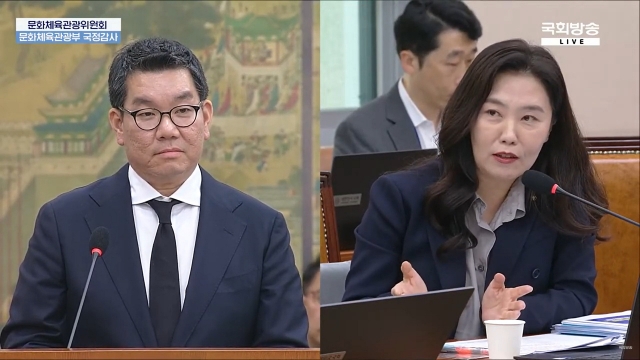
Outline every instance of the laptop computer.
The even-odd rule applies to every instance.
[[[336,156],[333,160],[331,173],[337,229],[341,251],[355,249],[355,239],[354,230],[360,223],[369,203],[369,193],[372,183],[385,173],[401,170],[422,159],[426,159],[437,155],[437,149],[416,150]]]
[[[515,357],[516,360],[537,360],[558,359],[560,358],[568,360],[598,359],[633,360],[640,360],[640,298],[639,294],[640,290],[640,278],[637,285],[634,303],[632,308],[629,322],[623,346],[613,345],[598,347],[591,349],[569,350],[525,355]]]
[[[424,294],[377,298],[321,305],[321,360],[361,359],[373,360],[382,359],[436,359],[455,327],[462,312],[474,290],[473,286],[429,292]]]

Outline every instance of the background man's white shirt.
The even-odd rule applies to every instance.
[[[437,132],[433,122],[426,118],[417,107],[410,97],[403,84],[401,79],[398,83],[399,91],[401,99],[409,116],[413,123],[417,133],[422,149],[432,149],[437,148]]]

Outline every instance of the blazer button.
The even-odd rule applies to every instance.
[[[531,275],[532,275],[533,278],[536,279],[538,278],[540,274],[540,270],[537,268],[533,270]]]

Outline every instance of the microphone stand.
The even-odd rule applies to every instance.
[[[91,279],[95,264],[97,259],[100,254],[100,251],[96,249],[96,250],[92,251],[92,261],[90,269],[85,285],[78,310],[75,319],[70,338],[66,349],[71,349],[71,346],[76,330],[79,319],[83,306],[88,288]]]
[[[640,223],[622,216],[600,206],[567,192],[561,188],[557,186],[556,192],[574,199],[591,206],[605,213],[615,217],[633,225],[640,227]]]

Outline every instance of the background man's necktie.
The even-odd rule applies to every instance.
[[[177,255],[177,249],[175,236],[171,222],[171,208],[180,201],[165,202],[156,200],[152,200],[148,202],[157,214],[159,219],[159,224],[152,250],[149,281],[149,305],[151,317],[159,347],[169,347],[181,312],[180,288]]]

